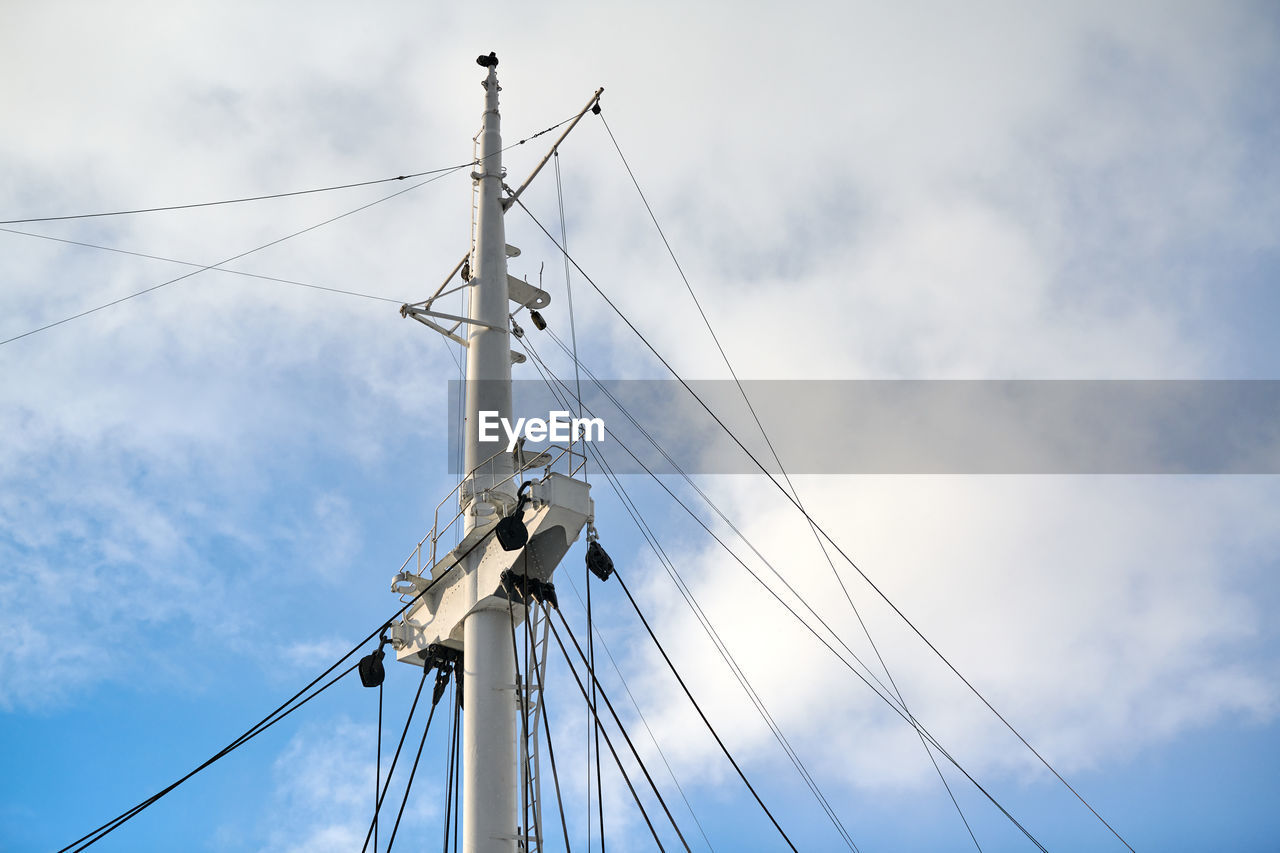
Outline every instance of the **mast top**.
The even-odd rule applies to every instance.
[[[498,59],[494,52],[490,52],[487,56],[483,55],[477,57],[476,61],[481,67],[490,68],[495,68],[498,64]]]

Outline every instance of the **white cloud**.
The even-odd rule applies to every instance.
[[[293,853],[297,851],[349,851],[362,845],[373,815],[374,745],[376,731],[373,726],[342,719],[305,725],[275,760],[273,771],[275,783],[264,850],[273,853]],[[399,831],[420,835],[428,825],[441,819],[443,781],[433,777],[444,762],[424,752],[424,765],[418,770]],[[416,747],[417,737],[408,738],[395,775],[398,780],[385,798],[379,824],[382,841],[390,837]],[[389,770],[392,745],[384,745],[383,774]],[[438,715],[437,723],[447,722],[447,716]]]
[[[507,134],[535,131],[571,113],[602,83],[607,115],[740,375],[747,377],[1203,377],[1224,375],[1237,303],[1253,306],[1270,281],[1255,268],[1276,243],[1274,116],[1256,105],[1275,69],[1274,32],[1250,4],[989,4],[964,9],[821,3],[686,7],[504,8],[487,47],[469,45],[469,15],[404,3],[382,20],[334,3],[230,15],[226,6],[137,4],[63,14],[23,6],[0,34],[0,85],[14,132],[1,135],[0,209],[11,216],[182,202],[366,179],[466,161],[479,114],[473,54],[493,48],[501,55]],[[393,316],[396,307],[209,273],[0,349],[4,383],[0,404],[1,704],[28,707],[73,700],[167,630],[184,636],[180,647],[239,648],[278,629],[278,610],[313,578],[323,587],[386,582],[351,567],[383,534],[376,506],[318,479],[335,458],[376,471],[423,466],[422,512],[438,500],[433,453],[451,360],[427,331]],[[1274,491],[1266,482],[863,480],[805,484],[811,506],[951,658],[1066,769],[1084,768],[1221,719],[1274,716],[1274,655],[1259,624],[1275,584],[1252,573],[1274,553]],[[818,654],[796,669],[789,653],[810,641],[778,622],[762,644],[758,621],[771,611],[716,553],[685,543],[682,562],[707,568],[691,577],[763,687],[784,664],[793,690],[766,696],[789,731],[805,731],[819,701],[846,723],[822,734],[846,748],[826,751],[799,735],[814,764],[851,785],[918,785],[929,772],[909,735]],[[601,129],[589,120],[564,150],[573,253],[686,376],[725,374]],[[408,300],[433,289],[467,244],[466,176],[455,176],[239,262],[243,269]],[[207,263],[220,260],[402,187],[396,184],[348,194],[43,228],[46,232]],[[187,271],[0,234],[5,337]],[[1036,773],[872,603],[866,611],[919,715],[981,770]],[[660,374],[578,278],[575,307],[584,359],[603,375]],[[358,751],[321,760],[318,733],[286,759],[304,773],[279,796],[300,814],[350,809],[341,775],[359,770]],[[765,761],[766,736],[710,661],[687,656],[719,718],[739,719],[734,743]],[[769,553],[786,554],[808,535],[744,489],[724,497]],[[554,254],[517,211],[508,233],[526,252],[511,271],[533,277],[545,260],[553,328],[568,327]],[[673,705],[651,710],[682,776],[720,773]],[[852,630],[812,552],[786,568]],[[700,649],[671,593],[649,589],[665,631]],[[335,647],[326,630],[288,637],[285,656],[301,665]],[[319,824],[307,844],[350,849],[346,819]],[[526,199],[550,228],[554,201],[548,174]],[[541,149],[530,143],[507,157],[518,177]],[[51,644],[52,627],[74,620],[77,631]]]
[[[1230,719],[1271,720],[1280,708],[1274,680],[1274,654],[1263,626],[1272,592],[1259,596],[1264,564],[1280,533],[1255,521],[1262,507],[1274,509],[1277,493],[1267,481],[1190,478],[856,478],[839,484],[806,479],[801,490],[820,522],[838,535],[875,582],[988,698],[1060,769],[1068,773],[1131,755],[1186,730]],[[679,554],[696,594],[773,714],[807,758],[850,785],[927,784],[933,773],[907,729],[723,553],[709,547]],[[1036,774],[1041,770],[844,563],[836,562],[912,710],[975,775],[994,771]],[[717,501],[744,524],[746,534],[873,670],[877,663],[809,533],[767,491],[718,489]],[[648,595],[668,646],[684,649],[680,664],[717,721],[739,720],[728,732],[745,754],[771,753],[775,746],[761,721],[742,711],[744,699],[686,610],[673,602],[658,568],[644,569],[653,574]],[[682,772],[697,773],[716,751],[685,714],[654,707],[663,743],[680,759]],[[756,559],[746,561],[794,603]],[[642,654],[641,671],[661,671],[659,660]],[[663,676],[653,676],[645,695],[659,695]]]

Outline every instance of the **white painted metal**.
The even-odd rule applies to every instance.
[[[481,157],[474,174],[479,186],[475,253],[472,262],[469,317],[478,322],[469,326],[464,433],[464,471],[471,472],[472,487],[460,496],[462,503],[487,499],[503,507],[514,503],[513,462],[508,454],[500,454],[482,465],[492,451],[479,444],[478,411],[495,411],[510,419],[512,410],[509,354],[507,256],[502,201],[503,176],[499,107],[499,86],[495,66],[490,67],[484,85],[486,91],[480,149]],[[464,620],[464,673],[462,821],[464,853],[513,853],[516,849],[517,807],[516,714],[514,661],[511,652],[511,622],[508,610],[476,606]],[[486,554],[475,552],[466,561],[470,602],[480,606],[479,567]],[[464,530],[470,532],[481,518],[469,511],[464,514]]]
[[[516,849],[517,814],[516,705],[514,662],[510,639],[511,621],[506,610],[476,609],[465,621],[462,799],[463,849],[466,853],[514,853]]]
[[[395,593],[417,595],[430,581],[439,579],[388,632],[399,660],[422,665],[421,655],[434,643],[462,648],[466,618],[476,608],[497,608],[507,615],[509,605],[507,599],[495,596],[501,585],[501,575],[508,570],[540,580],[549,580],[562,555],[594,514],[588,484],[555,471],[532,483],[524,518],[530,538],[525,550],[505,552],[492,536],[465,561],[466,573],[452,569],[459,557],[481,541],[505,512],[500,510],[480,515],[485,506],[468,507],[468,531],[453,550],[443,555],[422,576],[406,570],[396,575],[391,588]],[[504,647],[510,654],[511,638],[509,630],[501,636]],[[523,605],[517,603],[513,606],[518,619],[524,617]]]
[[[485,81],[485,108],[473,181],[474,220],[467,318],[456,318],[429,309],[433,298],[400,311],[467,347],[463,445],[466,476],[456,488],[459,512],[451,519],[437,518],[430,534],[418,545],[418,572],[403,567],[392,583],[394,593],[418,597],[388,632],[399,661],[423,666],[428,647],[436,643],[463,650],[462,853],[514,853],[529,842],[518,825],[528,819],[518,814],[522,757],[537,774],[536,733],[526,740],[518,736],[517,712],[528,708],[526,686],[517,684],[511,632],[527,616],[522,603],[508,600],[500,579],[506,570],[545,581],[594,514],[588,484],[572,477],[580,468],[571,449],[533,457],[539,465],[546,459],[548,469],[542,478],[530,483],[523,515],[530,539],[523,549],[507,553],[490,533],[499,519],[515,510],[518,481],[529,464],[522,459],[518,472],[514,454],[479,440],[479,412],[496,412],[498,418],[512,419],[510,334],[508,324],[511,297],[521,305],[546,305],[548,294],[507,275],[506,259],[520,253],[505,242],[503,184],[497,74],[490,66]],[[460,517],[463,522],[463,539],[443,558],[436,552],[437,539]],[[420,553],[430,539],[430,573],[425,576]],[[461,321],[450,330],[439,326],[430,317]],[[555,461],[565,460],[569,475],[550,470]],[[454,333],[465,327],[465,339]]]
[[[555,153],[560,145],[567,137],[586,113],[596,106],[603,92],[603,88],[598,88],[587,103],[555,141],[548,152],[524,181],[512,194],[512,199],[518,198],[534,179]],[[469,255],[464,255],[446,277],[442,283],[428,299],[417,305],[426,305],[442,294],[452,280],[457,276],[469,259]],[[504,210],[511,205],[512,201],[508,200],[504,205]]]

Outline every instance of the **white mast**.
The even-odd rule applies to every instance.
[[[514,503],[513,462],[508,454],[502,452],[486,464],[494,449],[479,442],[478,411],[495,411],[509,420],[512,413],[505,230],[501,195],[503,179],[496,58],[488,66],[479,163],[473,175],[480,189],[470,297],[464,440],[465,471],[473,472],[470,490],[465,484],[459,498],[464,508],[472,497],[494,489],[497,504]],[[511,641],[511,622],[507,609],[476,607],[464,619],[462,795],[463,851],[470,853],[509,853],[516,850],[517,804],[516,686]],[[471,553],[464,565],[469,580],[474,584],[484,552]],[[476,513],[464,513],[466,532],[472,531],[480,518]],[[475,588],[473,601],[486,593]]]
[[[400,661],[429,668],[458,664],[463,689],[461,799],[463,853],[511,853],[540,847],[534,827],[521,825],[537,812],[536,757],[524,779],[532,802],[523,821],[517,810],[521,778],[517,731],[518,714],[533,714],[541,698],[534,687],[517,683],[513,630],[524,619],[531,600],[555,599],[550,575],[595,511],[587,483],[573,478],[586,461],[570,447],[547,446],[547,452],[512,458],[503,440],[481,441],[479,412],[510,421],[512,414],[511,364],[525,359],[510,350],[509,312],[523,308],[544,308],[551,300],[547,293],[508,276],[504,192],[496,57],[492,53],[477,60],[486,69],[484,110],[474,173],[474,240],[469,257],[469,309],[465,318],[432,310],[433,302],[466,263],[460,262],[440,289],[423,303],[401,306],[401,316],[411,317],[467,349],[463,444],[466,469],[457,487],[457,515],[441,510],[453,500],[453,491],[436,509],[435,525],[418,546],[418,570],[404,569],[393,578],[392,590],[410,603],[402,618],[389,625],[389,639]],[[438,553],[440,542],[459,517],[464,525],[461,540],[447,554]],[[556,146],[599,98],[599,89],[557,141]],[[523,528],[514,540],[503,533],[505,524]],[[438,318],[456,321],[452,330],[437,324]],[[532,173],[531,180],[551,156],[550,152]],[[540,477],[528,475],[534,467],[543,469]]]

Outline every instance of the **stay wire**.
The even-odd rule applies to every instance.
[[[583,364],[582,369],[607,398],[662,456],[685,482],[744,543],[761,562],[850,656],[887,695],[891,688],[885,684],[821,615],[809,604],[772,563],[745,535],[712,499],[668,453],[611,391]],[[714,539],[768,592],[802,625],[819,639],[825,641],[794,609],[703,522],[701,518],[677,495],[610,429],[605,430],[652,479]],[[567,355],[568,350],[560,339],[548,330],[552,338]],[[527,344],[535,359],[541,360],[532,346]],[[564,381],[553,375],[557,383],[566,388]],[[595,414],[588,408],[588,414]]]
[[[229,263],[332,223],[434,182],[458,171],[474,165],[474,161],[433,172],[424,172],[423,175],[434,175],[427,179],[326,220],[238,254],[217,263],[203,266],[188,273],[33,329],[1,341],[2,346],[75,320],[179,282],[212,269],[218,269]],[[503,151],[515,147],[549,132],[570,121],[571,117],[506,147]],[[17,224],[34,220],[12,220],[7,224]]]
[[[408,602],[333,664],[265,717],[213,756],[172,784],[55,853],[66,853],[87,848],[195,775],[269,728],[332,686],[356,668],[357,663],[345,670],[332,680],[297,704],[293,704],[371,640],[380,635],[390,623],[430,590],[490,535],[486,534],[473,545],[439,576],[430,582]]]
[[[530,805],[530,814],[539,851],[541,851],[544,843],[543,830],[541,818],[541,779],[540,774],[535,778],[533,765],[536,755],[528,755],[529,767],[528,773],[529,777]],[[524,669],[526,693],[532,703],[533,678],[530,674],[530,666],[536,671],[539,666],[532,629],[532,620],[526,615],[524,622]],[[544,698],[540,690],[533,713],[540,714],[542,702]],[[528,553],[527,548],[524,552],[524,566],[526,579],[528,576]],[[537,736],[536,722],[531,735]],[[526,743],[531,739],[526,732]]]
[[[391,783],[398,760],[410,727],[430,669],[424,665],[423,674],[412,702],[388,772],[387,778],[383,783],[375,807],[374,814],[361,849],[363,853],[367,848],[378,822],[380,811]]]
[[[669,774],[687,809],[709,850],[714,853],[714,848],[689,799],[678,779],[672,766],[649,724],[618,663],[612,654],[603,635],[597,626],[595,630],[596,638],[605,652],[613,669],[624,689],[637,715]],[[565,577],[579,602],[580,606],[586,608],[581,594],[573,583],[570,575],[566,574]],[[606,473],[606,479],[610,474]]]
[[[985,791],[985,789],[965,771],[961,768],[961,770],[979,790],[983,792],[1017,828],[1021,830],[1024,835],[1043,853],[1048,853],[1048,852],[1039,841],[1034,838],[1024,826],[1020,823]],[[650,627],[647,620],[640,611],[638,606],[628,587],[625,584],[616,568],[615,569],[614,576],[618,578],[619,582],[637,614],[649,632],[651,637],[668,663],[670,666],[670,661],[665,652],[659,644]],[[940,752],[950,758],[949,754],[938,745],[935,743]],[[677,674],[677,678],[681,681],[682,688],[684,686],[687,694],[688,692],[687,688]],[[949,759],[954,763],[955,763],[955,759]],[[675,672],[673,665],[671,670]],[[718,735],[716,735],[717,741],[719,741]],[[699,713],[701,714],[700,708],[698,708]],[[690,696],[691,702],[693,698]],[[696,703],[695,704],[695,708],[697,708]],[[793,845],[793,850],[795,849]]]
[[[690,282],[678,260],[670,243],[614,134],[604,114],[600,111],[599,117],[663,243],[700,316],[772,456],[795,502],[803,509],[799,494],[762,422]],[[878,646],[875,642],[831,556],[812,521],[808,519],[808,526],[841,590],[902,706],[907,709],[905,699],[897,685]],[[950,786],[933,756],[930,748],[921,734],[920,742],[978,851],[983,851],[963,811],[951,790]],[[577,374],[577,353],[575,344],[573,357]],[[569,266],[566,259],[566,275]]]
[[[792,851],[799,852],[794,844],[765,804],[736,761],[720,736],[695,699],[656,636],[615,567],[613,576],[618,578],[620,584],[649,635],[696,711],[746,786]]]
[[[61,325],[190,278],[261,251],[363,211],[431,183],[453,172],[446,172],[325,220],[232,256],[217,263],[204,266],[184,274],[58,320],[1,341],[2,346]]]
[[[455,726],[454,740],[455,762],[453,802],[454,800],[453,823],[453,849],[455,853],[461,850],[460,839],[460,822],[462,811],[461,758],[460,754],[462,745],[460,723]],[[463,691],[460,686],[455,684],[455,693],[459,711],[458,716],[460,720]]]
[[[670,576],[700,625],[764,722],[848,848],[856,853],[859,849],[833,807],[776,721],[741,667],[662,547],[635,502],[626,492],[609,463],[600,455],[597,462],[645,539]]]
[[[679,382],[770,481],[816,528],[822,536],[894,612],[961,681],[1076,798],[1132,853],[1137,852],[1030,743],[942,653],[841,547],[822,526],[818,524],[692,388],[571,256],[557,243],[555,239],[519,198],[516,202],[561,252],[565,252],[573,266],[673,376]]]
[[[529,847],[528,842],[530,806],[530,799],[533,795],[532,789],[533,779],[530,771],[531,757],[528,751],[529,737],[528,714],[531,697],[528,687],[528,660],[526,652],[525,666],[522,670],[515,626],[516,622],[513,599],[508,594],[509,623],[514,666],[514,681],[517,686],[517,704],[520,721],[521,746],[519,752],[521,767],[521,820],[525,836],[525,850]],[[540,827],[534,826],[533,836],[540,850],[541,846]],[[522,555],[525,563],[523,577],[527,578],[527,550],[523,550]],[[529,608],[526,603],[524,622],[527,629]]]
[[[357,664],[345,670],[300,702],[282,713],[278,713],[337,666],[332,667],[270,715],[216,754],[175,782],[110,821],[58,851],[56,853],[79,853],[102,839],[195,775],[266,730],[338,682],[356,668]]]
[[[668,556],[635,504],[600,451],[588,444],[586,448],[620,499],[624,507],[675,585],[722,659],[742,688],[755,709],[771,732],[847,846],[854,851],[858,849],[829,802],[787,739],[735,659]],[[547,378],[550,369],[530,343],[522,342],[523,346],[551,391],[563,405],[564,401]],[[709,847],[710,843],[686,796],[685,800]],[[635,458],[634,454],[606,427],[607,433]],[[552,374],[552,378],[568,393],[572,393],[562,380]],[[672,773],[673,780],[683,796],[683,790]],[[662,756],[662,751],[655,739],[655,745]],[[768,589],[767,585],[757,577],[757,581]],[[637,710],[643,722],[643,715],[637,706]],[[748,572],[754,575],[748,567]],[[588,413],[595,414],[588,409]],[[623,677],[624,688],[626,683]]]
[[[601,780],[601,765],[599,742],[601,726],[598,713],[597,692],[594,676],[594,647],[590,642],[592,635],[592,626],[591,573],[589,567],[584,569],[586,576],[586,594],[588,637],[591,650],[590,661],[588,665],[593,677],[590,687],[590,705],[594,726],[597,800],[599,811],[599,825],[601,853],[605,853],[605,831],[603,807],[603,790]]]
[[[660,852],[665,850],[644,806],[637,792],[628,775],[607,731],[601,729],[605,742],[613,757],[621,775],[654,840]],[[560,650],[567,667],[573,676],[585,702],[589,706],[590,700],[588,691],[578,674],[555,626],[554,621],[549,621],[551,632]]]
[[[0,220],[0,225],[75,220],[183,210],[269,200],[350,189],[401,181],[455,171],[472,166],[475,160],[454,166],[444,167],[391,177],[309,189],[203,202],[80,214],[34,217],[6,220]],[[503,152],[536,138],[557,128],[570,121],[572,116],[552,126],[502,148]]]
[[[391,852],[407,803],[416,773],[435,712],[444,691],[433,690],[432,701],[427,720],[424,727],[422,735],[409,775],[387,848],[387,853]],[[441,669],[437,675],[437,679],[443,678],[447,680],[452,676],[452,671]],[[424,681],[428,668],[424,665]]]
[[[578,410],[578,416],[581,417],[581,381],[577,366],[577,348],[575,315],[572,295],[570,266],[566,255],[564,265],[566,294],[575,367],[575,384],[577,392]],[[554,158],[554,170],[555,174],[561,231],[562,245],[567,248],[567,222],[562,185],[559,150],[557,148]],[[588,480],[585,466],[583,472],[584,482]]]
[[[548,753],[551,765],[554,786],[561,823],[566,853],[571,853],[571,848],[565,811],[558,776],[557,764],[555,758],[546,700],[546,694],[541,667],[535,667],[535,674],[538,680],[538,686],[539,696],[542,703],[541,714],[547,741]],[[543,617],[549,620],[549,616],[543,607]]]
[[[857,850],[856,846],[846,832],[821,792],[808,774],[802,763],[786,741],[780,730],[770,716],[744,674],[736,664],[727,648],[701,609],[696,600],[692,598],[692,593],[687,589],[679,575],[661,548],[656,542],[647,526],[643,521],[642,518],[637,516],[638,508],[634,511],[630,505],[629,498],[619,482],[616,480],[616,476],[607,462],[599,452],[594,449],[591,445],[587,445],[588,452],[592,454],[612,487],[619,495],[624,507],[628,512],[636,523],[660,562],[662,562],[676,586],[693,612],[703,630],[707,632],[718,652],[742,687],[755,708],[780,744],[799,773],[819,802],[828,816],[844,839],[846,844],[852,849]],[[557,393],[543,372],[544,367],[550,374],[550,369],[541,358],[531,344],[526,341],[522,341],[522,346],[526,349],[543,378],[551,389],[553,394]],[[744,782],[773,822],[781,833],[781,828],[760,799],[749,782],[743,775]],[[635,454],[630,451],[611,430],[606,427],[606,432],[635,458]],[[569,390],[562,380],[552,374],[558,384],[559,384],[567,391]],[[708,727],[719,743],[719,739],[714,730],[704,716],[704,722],[707,722]],[[727,756],[738,771],[741,777],[742,771],[737,767],[732,757],[726,752]],[[761,583],[766,589],[772,591],[771,588],[756,576],[757,581]],[[673,666],[673,674],[680,680],[679,674],[675,671]],[[743,564],[749,573],[755,576],[753,572]],[[666,488],[659,479],[659,484]],[[723,743],[721,743],[722,750],[724,748]],[[587,374],[591,376],[589,369]],[[605,389],[606,394],[610,393]],[[783,833],[784,838],[787,836]],[[734,553],[730,550],[730,554]],[[675,499],[679,502],[678,498]],[[782,603],[786,606],[785,602]],[[692,696],[690,698],[692,702]]]
[[[449,853],[450,847],[450,831],[453,810],[455,806],[453,795],[457,758],[457,737],[459,721],[456,677],[451,688],[451,729],[450,742],[446,764],[446,801],[443,825],[443,838],[442,843],[444,853]]]
[[[599,681],[571,627],[563,615],[557,610],[562,624],[579,657],[587,667],[587,673],[590,677],[618,729],[640,768],[644,776],[686,851],[691,853],[691,849],[667,805],[659,787],[653,779],[620,718]]]
[[[0,221],[0,225],[76,220],[182,210],[219,206],[276,199],[371,186],[391,182],[403,181],[435,174],[448,172],[467,167],[471,162],[459,165],[435,169],[399,176],[303,190],[203,202],[80,214],[33,217]]]
[[[376,755],[375,776],[375,804],[373,850],[377,853],[379,846],[377,821],[380,801],[381,777],[381,755],[383,708],[383,684],[380,680],[378,687],[378,709]]]
[[[1039,849],[1045,850],[1039,841],[983,786],[965,769],[917,719],[895,704],[892,696],[871,670],[849,648],[810,607],[808,609],[845,649],[855,661],[867,671],[866,676],[858,670],[836,650],[834,646],[810,625],[746,564],[744,560],[731,548],[677,495],[623,442],[610,430],[606,427],[606,431],[657,484],[680,506],[737,562],[767,591],[843,665],[906,722],[925,736],[938,752],[960,771],[995,807]],[[759,552],[733,523],[688,477],[677,465],[677,469],[691,486],[725,522],[772,571],[786,584],[784,580],[763,555]],[[584,370],[608,397],[610,393],[589,370],[584,366]],[[652,437],[647,437],[672,465],[676,464],[655,441]],[[526,346],[536,364],[541,363],[545,365],[537,354]],[[615,403],[632,422],[636,423],[627,411],[615,399]],[[686,600],[698,615],[700,608],[686,596]],[[612,471],[603,458],[599,457],[598,462],[604,469]],[[556,382],[567,390],[565,383],[556,376]],[[875,680],[885,692],[883,692],[870,682]],[[682,581],[677,581],[677,588],[683,591]],[[610,479],[616,490],[620,487]],[[800,602],[808,606],[801,597]],[[679,576],[676,572],[673,581]],[[643,433],[644,428],[637,425]],[[732,671],[734,664],[729,664]],[[714,628],[708,629],[714,633]],[[708,630],[705,625],[703,630]],[[588,408],[588,413],[592,413]]]
[[[287,285],[300,287],[401,305],[403,301],[361,292],[313,284],[295,280],[259,274],[218,266],[210,267],[209,265],[115,247],[7,228],[0,228],[0,232],[29,237],[136,257],[198,268],[202,271],[206,269],[212,269],[218,272]]]

